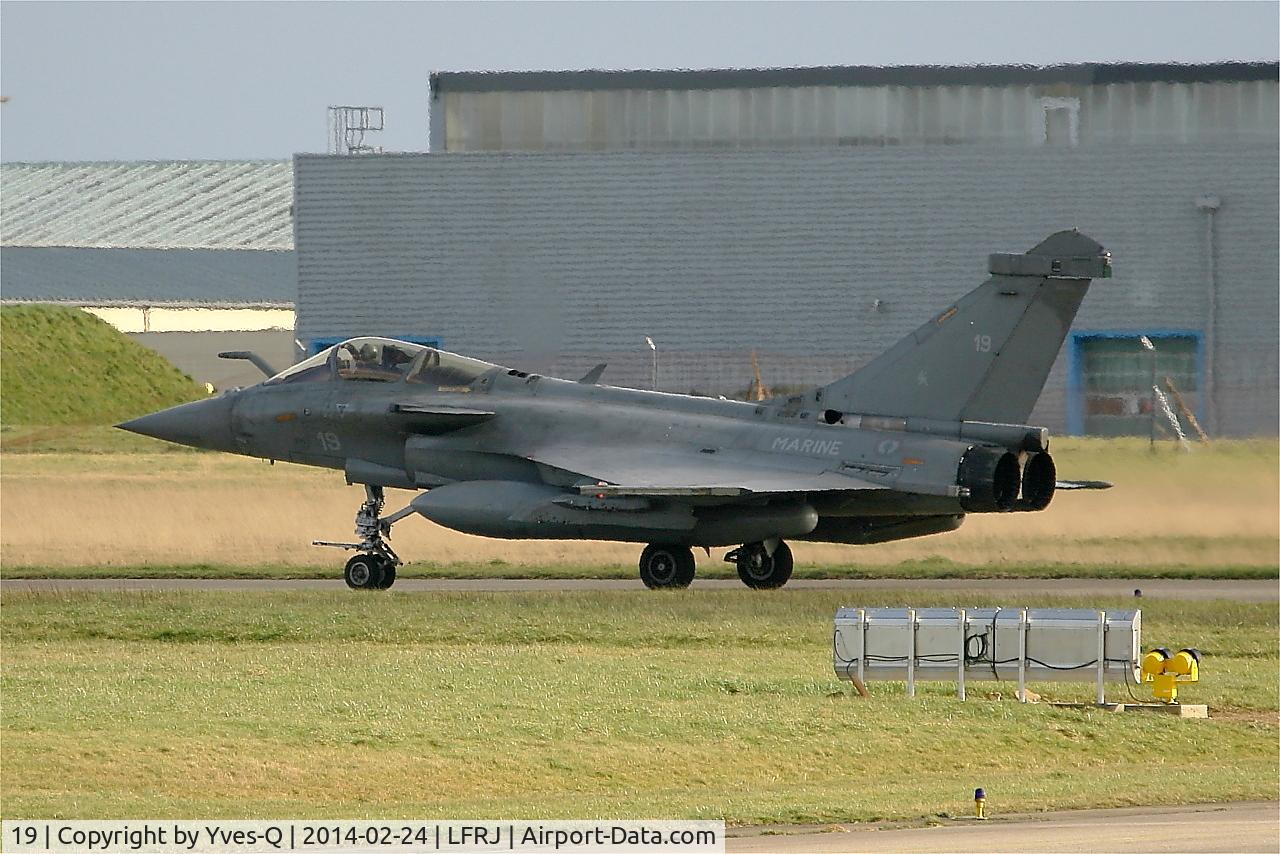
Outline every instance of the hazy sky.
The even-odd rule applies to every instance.
[[[1280,54],[1279,3],[966,3],[373,3],[69,3],[4,1],[0,6],[0,91],[10,99],[0,109],[0,155],[5,161],[118,159],[285,158],[298,151],[324,151],[326,144],[326,106],[335,103],[383,105],[388,127],[380,142],[389,150],[424,150],[427,138],[427,77],[431,70],[481,70],[762,67],[843,64],[865,65],[1162,61],[1276,60]]]

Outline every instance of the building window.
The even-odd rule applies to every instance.
[[[1162,390],[1185,433],[1190,429],[1176,397],[1198,418],[1203,416],[1202,385],[1203,350],[1201,334],[1197,331],[1159,330],[1155,331],[1072,332],[1068,388],[1068,432],[1074,435],[1107,436],[1147,436],[1151,428],[1151,418],[1154,410],[1158,431],[1170,426],[1152,387],[1152,372],[1154,367],[1155,384]],[[1143,347],[1140,340],[1144,333],[1155,345],[1154,355]]]
[[[1079,98],[1046,97],[1040,99],[1042,114],[1040,143],[1046,145],[1064,147],[1073,147],[1078,144],[1079,134]]]

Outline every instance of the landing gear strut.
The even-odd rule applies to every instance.
[[[412,512],[410,507],[384,518],[380,516],[385,502],[383,487],[379,486],[365,485],[366,499],[355,515],[355,532],[361,541],[357,543],[348,543],[313,540],[314,545],[329,546],[358,551],[356,555],[347,561],[344,571],[345,583],[353,589],[382,590],[390,588],[395,581],[397,568],[402,562],[386,541],[389,537],[392,524]]]
[[[790,579],[793,569],[793,558],[789,546],[779,539],[774,538],[766,541],[746,544],[727,553],[724,559],[728,562],[736,564],[739,576],[743,583],[754,589],[773,589],[781,587]]]
[[[691,549],[687,547],[650,544],[643,551],[639,562],[640,578],[648,589],[687,588],[694,578],[696,565]]]

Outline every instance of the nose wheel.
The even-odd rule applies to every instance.
[[[334,547],[359,551],[344,566],[344,580],[349,588],[364,590],[384,590],[390,588],[396,579],[397,568],[402,562],[386,541],[390,536],[391,525],[413,512],[410,507],[384,518],[380,516],[385,502],[383,487],[365,485],[366,499],[357,512],[355,519],[355,532],[361,541],[356,543],[313,541],[314,545]]]
[[[749,587],[755,589],[775,589],[781,587],[790,579],[793,569],[793,558],[789,546],[779,539],[747,544],[726,554],[724,560],[735,564],[741,581]]]
[[[344,571],[344,579],[348,587],[354,589],[375,590],[386,590],[393,584],[396,577],[396,563],[378,554],[358,554],[347,561]]]

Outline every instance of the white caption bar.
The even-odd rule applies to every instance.
[[[144,820],[112,821],[4,820],[0,850],[7,852],[57,852],[61,854],[273,854],[277,852],[379,852],[473,854],[484,852],[556,852],[563,854],[678,854],[725,854],[724,821],[404,821],[254,821]]]

